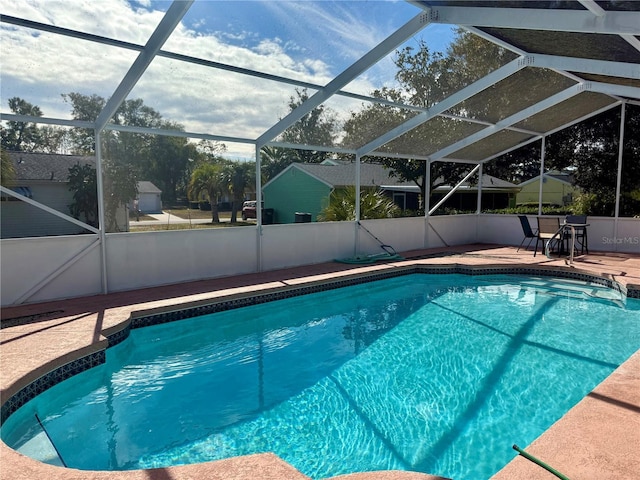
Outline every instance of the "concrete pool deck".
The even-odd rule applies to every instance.
[[[3,308],[0,335],[0,393],[3,402],[37,379],[72,360],[103,350],[107,343],[106,335],[123,328],[131,317],[147,311],[164,311],[187,305],[211,303],[227,297],[243,297],[356,276],[362,276],[420,265],[430,267],[465,266],[482,269],[505,268],[528,268],[592,274],[617,282],[624,288],[640,291],[640,254],[598,253],[578,257],[572,266],[565,265],[564,259],[551,259],[512,247],[484,245],[464,246],[402,253],[407,260],[367,265],[349,265],[332,262],[283,270],[194,282],[52,302]],[[530,445],[518,445],[572,479],[633,479],[640,470],[640,458],[636,455],[640,445],[640,350],[630,358],[563,417]],[[150,480],[222,479],[228,480],[269,479],[304,479],[308,478],[272,454],[261,454],[201,464],[142,471],[104,472],[82,471],[46,465],[21,455],[0,442],[0,480],[40,479],[57,480],[87,479]],[[493,477],[497,480],[543,480],[557,477],[519,456]],[[439,478],[407,472],[373,472],[344,476],[344,480],[414,480]]]

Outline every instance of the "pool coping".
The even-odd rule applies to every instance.
[[[104,362],[106,349],[126,339],[131,329],[221,311],[322,291],[388,278],[415,273],[427,274],[460,273],[470,275],[505,274],[518,274],[567,278],[593,282],[615,289],[630,298],[640,298],[640,285],[618,281],[616,275],[597,273],[577,268],[557,265],[507,264],[473,265],[447,261],[454,258],[441,258],[442,263],[430,264],[420,261],[433,258],[427,254],[402,261],[375,265],[365,268],[354,268],[334,273],[331,279],[306,277],[284,284],[267,286],[258,290],[225,294],[184,302],[174,306],[162,306],[131,310],[129,315],[100,331],[100,339],[86,347],[69,352],[31,372],[9,385],[3,385],[2,422],[22,405],[38,394],[71,376]]]

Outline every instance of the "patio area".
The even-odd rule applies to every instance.
[[[40,377],[71,361],[105,349],[110,336],[122,330],[131,318],[154,312],[158,313],[205,305],[232,298],[238,299],[382,273],[398,269],[429,268],[454,268],[487,269],[506,272],[576,274],[595,275],[614,282],[631,297],[640,297],[640,254],[596,253],[577,257],[573,265],[567,266],[564,258],[552,259],[513,247],[488,245],[466,245],[455,247],[403,252],[405,260],[364,266],[349,265],[332,262],[287,269],[59,301],[3,308],[0,353],[2,360],[0,383],[3,402]],[[520,446],[571,478],[603,478],[632,479],[640,470],[640,461],[635,454],[640,441],[640,353],[637,352],[592,392],[532,444]],[[45,478],[54,480],[85,479],[192,479],[307,478],[272,454],[257,455],[195,465],[145,471],[113,472],[88,472],[45,465],[18,454],[3,443],[0,447],[3,462],[0,478],[10,480]],[[516,458],[493,478],[500,479],[550,479],[554,476],[523,458]],[[403,472],[378,472],[344,477],[354,479],[426,479],[430,476]]]

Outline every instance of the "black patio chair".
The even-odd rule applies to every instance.
[[[537,238],[537,230],[533,231],[531,227],[527,217],[523,215],[518,217],[520,221],[524,236],[522,241],[517,250],[519,251],[526,239],[530,239],[526,247],[527,251],[532,241],[532,240]]]

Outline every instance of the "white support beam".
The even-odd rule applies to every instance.
[[[151,134],[152,135],[188,138],[195,138],[215,141],[236,143],[245,144],[255,144],[255,140],[250,138],[214,135],[196,132],[172,130],[144,127],[122,125],[110,124],[104,125],[104,130],[109,130],[133,133]]]
[[[266,146],[310,151],[329,152],[334,153],[353,154],[355,155],[357,153],[355,149],[342,148],[333,146],[309,145],[296,144],[287,142],[268,142]]]
[[[96,130],[101,131],[111,118],[141,77],[188,10],[195,0],[174,0],[164,16],[140,53],[98,116],[96,123]]]
[[[355,219],[358,224],[361,217],[361,156],[356,154],[355,165],[354,163],[355,173]]]
[[[476,214],[480,214],[481,213],[482,205],[482,187],[483,167],[483,163],[479,164],[478,176],[477,201],[477,205]],[[476,235],[478,232],[478,226],[476,222]]]
[[[441,205],[457,191],[459,187],[463,184],[473,175],[480,169],[481,164],[477,164],[473,169],[440,200],[434,207],[429,210],[428,215],[432,215]]]
[[[546,137],[543,137],[541,147],[540,169],[539,176],[540,180],[539,185],[538,210],[538,216],[542,215],[542,202],[543,194],[544,176],[545,166],[546,144]]]
[[[423,244],[424,248],[429,248],[429,228],[430,224],[429,220],[430,198],[431,193],[430,189],[431,185],[431,163],[428,159],[425,163],[424,186],[425,194],[423,199],[424,217],[425,222],[424,231],[424,237]]]
[[[416,127],[426,122],[437,115],[449,109],[476,94],[490,87],[496,83],[524,68],[528,65],[525,58],[518,58],[498,69],[433,106],[423,113],[419,114],[402,124],[390,130],[381,136],[358,149],[359,155],[365,155]]]
[[[189,64],[193,64],[218,70],[222,70],[283,84],[291,85],[312,90],[320,90],[325,86],[317,84],[237,66],[163,50],[159,50],[156,56],[165,58]],[[0,19],[1,23],[7,23],[35,30],[47,32],[120,48],[138,52],[142,52],[145,47],[138,44],[116,40],[105,37],[58,27],[20,18],[2,15]],[[336,95],[358,100],[386,105],[396,106],[405,109],[422,111],[426,108],[403,104],[380,98],[339,90]],[[89,128],[94,128],[92,124]]]
[[[601,6],[597,4],[595,0],[578,0],[584,7],[595,15],[599,17],[600,17],[604,16],[607,12]]]
[[[501,8],[458,6],[432,6],[428,19],[433,23],[450,24],[464,26],[520,29],[565,32],[589,33],[591,34],[636,35],[640,34],[640,11],[607,11],[605,16],[598,16],[587,10],[541,9]]]
[[[420,13],[355,62],[321,89],[260,136],[256,141],[259,148],[274,139],[308,113],[338,92],[342,88],[370,68],[416,33],[428,25],[428,16],[424,13]]]
[[[622,85],[611,84],[598,82],[588,82],[588,87],[590,91],[611,95],[619,97],[624,97],[636,99],[640,99],[640,87],[633,87]]]
[[[584,90],[583,85],[575,85],[541,101],[500,121],[493,126],[482,130],[448,146],[432,154],[431,157],[434,160],[445,157],[463,148],[481,140],[508,127],[557,104],[576,95]]]
[[[620,122],[619,145],[618,156],[617,171],[616,190],[615,194],[614,221],[615,228],[614,229],[614,237],[617,237],[617,232],[619,213],[621,194],[621,185],[624,149],[625,127],[626,103],[623,103],[621,109]]]
[[[611,104],[576,119],[575,119],[568,123],[548,131],[543,134],[536,136],[502,151],[492,155],[482,160],[483,163],[488,162],[505,154],[518,149],[529,144],[539,140],[544,137],[565,129],[574,125],[620,105],[622,101],[618,101]]]
[[[634,79],[640,79],[640,68],[639,64],[621,62],[597,60],[580,58],[535,54],[531,56],[531,67],[546,68],[573,72],[593,74]]]
[[[96,183],[98,220],[100,245],[101,249],[100,255],[101,257],[101,271],[102,293],[106,295],[109,291],[108,280],[108,264],[106,248],[106,223],[104,187],[104,177],[102,163],[102,130],[95,130],[95,150],[96,172]]]
[[[529,53],[507,42],[485,32],[477,28],[470,26],[465,26],[461,27],[468,31],[478,36],[499,46],[515,53],[521,56],[525,56],[529,54]]]
[[[625,35],[621,35],[621,37],[637,50],[640,51],[640,41],[636,36],[624,34]]]
[[[0,113],[0,120],[5,121],[10,121],[30,123],[45,124],[92,129],[94,128],[94,122],[85,121],[60,119],[49,117],[42,117],[9,113]]]
[[[256,194],[256,223],[257,221],[256,238],[256,267],[258,272],[263,272],[263,227],[262,206],[263,202],[262,197],[262,186],[261,163],[261,156],[260,149],[256,144],[255,149],[256,168],[255,171],[256,178],[255,182]]]

